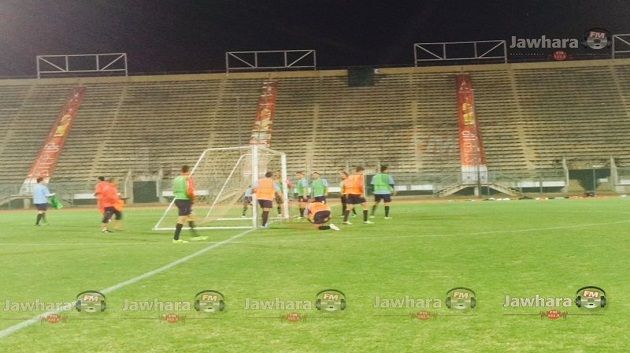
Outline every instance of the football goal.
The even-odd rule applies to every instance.
[[[194,182],[196,191],[193,212],[197,225],[197,229],[238,229],[257,228],[259,221],[258,215],[261,211],[258,207],[255,193],[251,203],[243,215],[245,193],[250,188],[267,172],[273,172],[282,193],[282,198],[279,205],[281,212],[276,216],[276,204],[270,215],[274,215],[276,220],[289,218],[286,160],[286,154],[262,146],[252,145],[240,147],[214,148],[204,150],[190,171]],[[160,218],[154,226],[153,230],[174,230],[178,217],[178,210],[172,199]],[[166,191],[165,196],[172,196]]]

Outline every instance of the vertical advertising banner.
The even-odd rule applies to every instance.
[[[58,117],[54,123],[38,156],[30,170],[29,173],[22,186],[21,193],[29,193],[33,184],[35,184],[38,177],[43,177],[47,183],[52,175],[67,138],[84,96],[85,91],[85,87],[77,87],[72,92],[62,109]]]
[[[456,81],[457,85],[457,96],[459,128],[459,138],[462,176],[462,183],[468,183],[487,182],[487,169],[485,156],[478,122],[475,111],[474,92],[472,88],[472,83],[469,74],[457,75]]]
[[[263,91],[259,99],[258,108],[255,121],[250,140],[250,144],[261,145],[265,147],[270,147],[271,143],[271,135],[273,122],[273,118],[275,113],[277,90],[277,81],[265,81],[263,84]]]

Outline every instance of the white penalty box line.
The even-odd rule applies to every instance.
[[[252,228],[219,242],[209,245],[198,251],[153,270],[114,285],[98,291],[106,295],[122,288],[139,282],[143,280],[169,270],[175,267],[201,255],[209,251],[230,243],[250,233],[256,229]],[[37,323],[48,316],[71,310],[77,301],[73,301],[64,304],[64,305],[55,309],[38,315],[32,318],[0,330],[0,339],[7,337],[13,334]],[[183,246],[181,245],[173,245],[176,246]]]

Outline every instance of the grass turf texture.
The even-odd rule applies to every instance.
[[[38,323],[0,340],[0,352],[10,352],[395,352],[622,352],[629,341],[630,284],[627,280],[630,224],[630,199],[567,200],[491,202],[447,202],[392,205],[393,220],[382,220],[382,205],[373,225],[363,225],[358,217],[340,232],[318,231],[302,220],[272,225],[271,229],[254,231],[162,273],[107,294],[107,311],[97,314],[64,312],[65,321],[57,324]],[[149,231],[160,213],[156,210],[130,209],[125,213],[125,231],[104,236],[99,230],[99,216],[93,210],[49,211],[50,226],[34,227],[35,211],[0,212],[0,330],[42,313],[6,311],[6,302],[70,302],[82,290],[106,288],[148,272],[243,231],[203,231],[210,239],[203,243],[170,244],[171,233]],[[606,290],[610,306],[602,310],[558,308],[569,313],[565,319],[551,320],[536,315],[549,308],[503,308],[505,294],[516,297],[574,297],[578,287],[596,285]],[[175,324],[160,320],[161,311],[123,311],[125,301],[191,302],[198,290],[217,289],[226,296],[227,311],[207,317],[193,311],[180,312],[186,319]],[[296,302],[313,301],[317,292],[328,287],[341,290],[347,295],[348,309],[338,314],[324,314],[315,310],[247,310],[244,304],[257,300]],[[469,313],[455,313],[445,307],[375,308],[375,299],[444,299],[447,290],[460,285],[476,290],[478,307]],[[305,320],[290,323],[278,317],[292,311],[307,315]],[[437,317],[425,321],[411,318],[409,314],[424,310],[437,313]]]

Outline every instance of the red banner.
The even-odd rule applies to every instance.
[[[464,182],[469,181],[487,180],[487,171],[485,155],[478,121],[475,112],[474,92],[472,88],[472,83],[469,74],[462,74],[457,76],[458,115],[459,121],[459,137],[461,164],[463,179]]]
[[[250,143],[251,144],[261,145],[269,148],[271,144],[271,134],[276,105],[277,91],[277,81],[265,81],[263,84],[263,92],[260,97],[259,100],[255,123],[252,132]]]
[[[33,185],[38,177],[43,177],[47,183],[54,170],[67,138],[84,96],[85,91],[85,87],[78,87],[73,90],[66,103],[63,107],[58,117],[53,125],[44,145],[30,170],[23,187],[30,189],[28,185]]]

